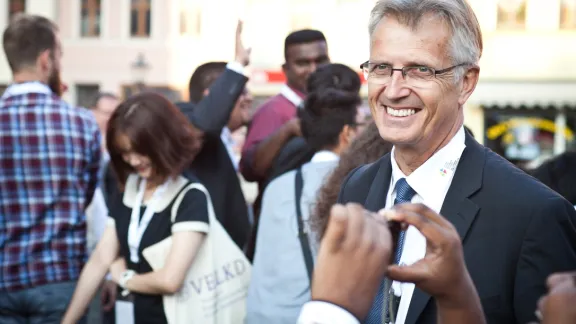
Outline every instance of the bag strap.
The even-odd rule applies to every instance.
[[[301,166],[296,170],[295,179],[295,203],[297,220],[298,228],[298,235],[309,279],[310,283],[312,280],[313,268],[314,264],[308,236],[304,229],[304,224],[302,216],[301,206],[301,202],[303,186],[303,180]]]
[[[178,195],[173,204],[171,210],[171,222],[174,223],[177,215],[178,209],[185,195],[188,191],[192,189],[196,189],[204,193],[206,197],[207,201],[208,213],[210,225],[211,225],[216,221],[216,217],[210,195],[206,188],[202,184],[193,182],[186,185],[181,191]]]

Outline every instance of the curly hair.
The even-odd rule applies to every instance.
[[[363,132],[353,141],[348,149],[341,154],[339,164],[331,173],[318,192],[317,200],[310,217],[311,229],[317,233],[318,240],[321,240],[324,235],[332,206],[336,204],[339,192],[343,181],[348,174],[354,169],[364,164],[372,163],[392,150],[392,144],[383,140],[375,123],[371,122]]]

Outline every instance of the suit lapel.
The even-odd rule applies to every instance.
[[[468,198],[482,187],[483,168],[485,160],[485,152],[484,147],[477,142],[474,138],[466,134],[466,147],[463,152],[455,174],[442,206],[440,214],[450,221],[454,225],[458,232],[464,245],[466,235],[480,208]],[[415,324],[427,304],[430,300],[430,296],[419,289],[415,288],[410,304],[405,324]]]
[[[385,207],[386,203],[386,198],[389,188],[392,169],[391,167],[390,152],[380,160],[380,166],[376,175],[372,183],[365,202],[365,208],[370,211],[375,212]]]

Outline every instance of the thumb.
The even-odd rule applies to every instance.
[[[387,276],[391,279],[395,281],[415,283],[425,279],[426,274],[420,262],[418,262],[408,266],[389,265],[388,269]]]
[[[337,247],[344,238],[347,229],[348,221],[348,217],[347,210],[344,206],[340,205],[334,205],[331,210],[330,216],[324,238],[321,243],[324,244],[332,251],[336,250]]]

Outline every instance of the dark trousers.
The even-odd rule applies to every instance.
[[[14,292],[0,291],[0,323],[5,324],[60,324],[64,314],[70,302],[76,286],[76,282],[65,282],[50,284]],[[87,319],[83,318],[79,323],[85,324]]]

